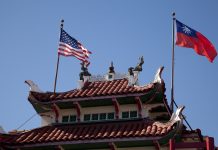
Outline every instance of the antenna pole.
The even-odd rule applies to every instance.
[[[54,95],[56,92],[56,88],[57,80],[59,65],[60,55],[58,54],[57,62],[56,67],[55,79],[54,86]],[[60,30],[62,31],[63,27],[64,20],[61,20]],[[60,34],[60,39],[61,37],[61,32]]]

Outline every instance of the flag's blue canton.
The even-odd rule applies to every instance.
[[[74,48],[79,49],[80,49],[79,45],[80,45],[77,40],[72,37],[66,32],[62,29],[61,32],[60,42],[61,42],[65,43]]]
[[[196,32],[195,30],[178,21],[177,19],[176,22],[177,32],[183,33],[184,34],[188,36],[197,37]]]

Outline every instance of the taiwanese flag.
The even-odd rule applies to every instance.
[[[197,54],[207,57],[210,62],[213,62],[217,54],[215,47],[212,44],[206,37],[197,31],[196,31],[182,23],[177,20],[176,21],[177,37],[176,41],[176,45],[183,47],[192,48],[196,51]]]

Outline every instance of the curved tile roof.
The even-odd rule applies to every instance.
[[[88,123],[67,124],[63,124],[48,126],[43,127],[34,129],[20,134],[15,135],[11,135],[11,137],[5,139],[2,143],[10,143],[10,145],[29,144],[43,143],[54,142],[60,142],[62,141],[67,142],[72,142],[80,140],[81,141],[92,140],[115,139],[142,137],[162,137],[166,135],[175,128],[172,126],[160,127],[154,124],[154,122],[149,120],[140,119],[138,120],[132,120],[104,122]]]
[[[103,81],[87,82],[84,88],[82,89],[76,89],[66,92],[62,92],[54,94],[53,92],[40,93],[38,92],[30,92],[30,95],[40,101],[45,102],[60,100],[66,99],[79,98],[98,97],[103,96],[122,95],[128,94],[145,93],[153,90],[156,83],[152,83],[145,86],[129,86],[128,84],[128,80],[124,78],[125,79],[119,79],[111,81]]]

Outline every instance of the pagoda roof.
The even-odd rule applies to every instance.
[[[141,140],[145,141],[160,140],[168,135],[177,129],[176,124],[167,124],[164,126],[159,125],[158,123],[151,120],[145,119],[138,119],[136,120],[120,120],[104,122],[89,122],[85,123],[65,124],[55,124],[38,128],[28,131],[21,133],[10,135],[5,136],[1,142],[7,145],[7,142],[10,146],[29,145],[40,144],[44,145],[53,143],[53,144],[62,142],[63,144],[68,141],[68,144],[72,144],[87,143],[95,141],[96,142],[103,142],[117,141],[115,142],[124,141]]]
[[[104,97],[129,96],[133,96],[139,94],[139,95],[143,95],[148,94],[148,93],[153,91],[158,83],[151,83],[144,86],[131,85],[133,86],[128,85],[128,80],[125,78],[121,79],[118,79],[110,81],[99,81],[89,82],[85,83],[85,86],[81,89],[75,89],[65,92],[54,93],[52,92],[44,92],[30,91],[29,98],[31,99],[32,97],[38,101],[43,102],[53,102],[61,100],[76,99],[89,99],[99,97],[99,98]]]

